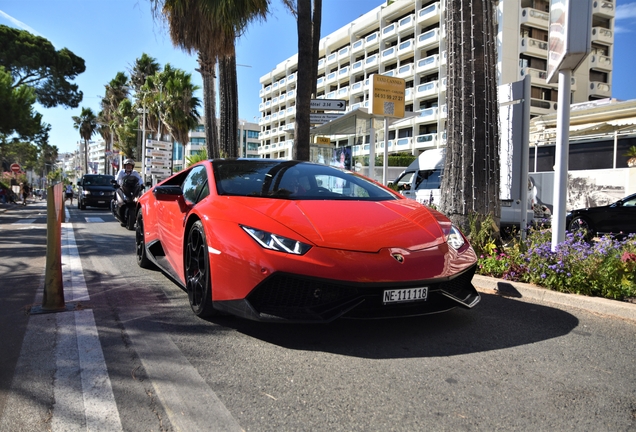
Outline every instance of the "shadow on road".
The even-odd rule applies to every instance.
[[[438,357],[459,355],[503,349],[537,342],[566,335],[578,326],[578,319],[569,313],[553,308],[500,297],[492,294],[482,294],[482,301],[472,310],[456,309],[447,313],[411,318],[384,320],[340,320],[327,325],[267,324],[226,317],[215,319],[214,323],[234,329],[249,336],[283,347],[296,350],[319,351],[364,358],[382,359],[420,357]]]

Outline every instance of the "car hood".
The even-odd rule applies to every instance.
[[[597,212],[606,210],[610,208],[615,207],[615,203],[612,203],[612,204],[601,206],[592,207],[575,209],[568,212],[568,214],[586,213],[593,212]]]
[[[446,242],[442,228],[434,213],[429,209],[411,200],[365,201],[264,200],[251,198],[240,198],[245,205],[283,225],[320,247],[368,252],[376,252],[383,248],[403,248],[409,250],[419,250],[429,248]],[[442,223],[451,224],[447,221]]]

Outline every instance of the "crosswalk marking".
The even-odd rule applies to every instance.
[[[36,220],[36,218],[28,218],[26,219],[20,219],[12,224],[13,225],[27,224],[31,224],[35,222]]]
[[[85,217],[86,222],[89,223],[97,223],[104,222],[104,220],[100,217]]]

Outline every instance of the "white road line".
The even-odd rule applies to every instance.
[[[56,369],[54,391],[55,403],[51,425],[53,431],[70,431],[79,430],[102,431],[123,431],[92,311],[88,309],[69,313],[60,313],[56,315],[58,325],[56,355]],[[72,223],[63,223],[62,228],[62,274],[64,286],[65,301],[90,300],[75,240]]]
[[[86,222],[89,223],[100,223],[105,221],[100,217],[85,217]]]
[[[12,224],[13,225],[30,224],[34,223],[36,219],[34,218],[27,218],[23,219],[20,219]]]
[[[62,226],[62,273],[65,301],[76,301],[89,300],[89,296],[83,273],[81,262],[75,240],[73,228],[72,224],[65,222]]]

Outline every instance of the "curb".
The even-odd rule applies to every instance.
[[[505,281],[505,280],[479,275],[474,275],[472,282],[476,289],[486,293],[490,293],[494,292],[499,295],[504,297],[523,298],[543,301],[565,306],[583,309],[596,314],[610,316],[636,322],[636,304],[624,302],[597,297],[592,297],[575,294],[562,293],[526,283]]]

